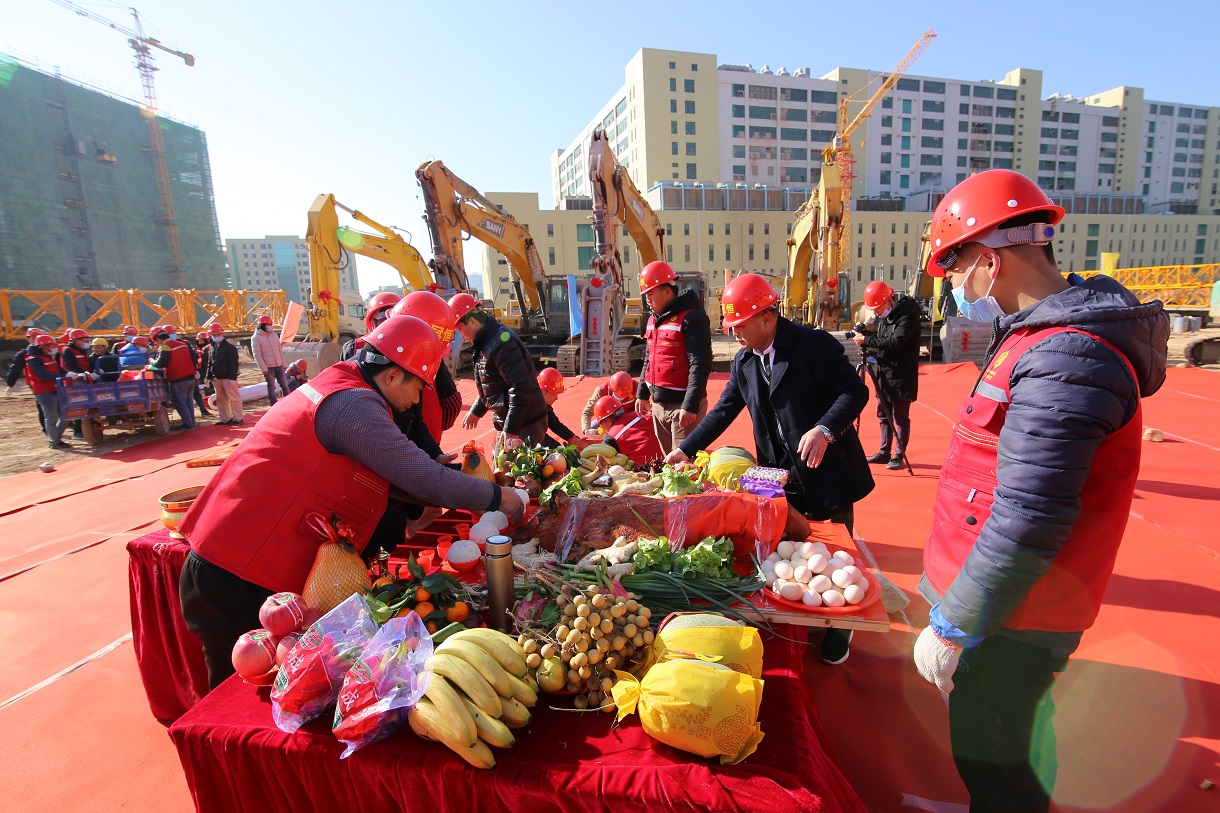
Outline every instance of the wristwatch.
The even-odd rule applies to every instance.
[[[821,430],[823,434],[827,437],[828,443],[833,443],[835,440],[835,436],[833,432],[828,428],[825,425],[819,424],[814,428]]]

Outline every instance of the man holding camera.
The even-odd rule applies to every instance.
[[[903,467],[910,433],[910,405],[917,399],[920,323],[920,310],[914,299],[896,292],[884,281],[874,280],[864,290],[864,304],[877,315],[878,323],[875,333],[864,332],[861,325],[853,337],[870,363],[875,359],[875,380],[877,391],[877,415],[880,421],[881,442],[878,452],[867,459],[870,464],[884,463],[887,469],[895,470]]]

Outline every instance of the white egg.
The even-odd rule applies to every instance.
[[[850,565],[854,564],[854,559],[850,554],[843,550],[835,552],[832,556],[832,558],[840,560],[842,566]]]
[[[832,574],[831,579],[835,586],[843,588],[853,583],[850,573],[845,569],[838,569]]]
[[[817,553],[816,544],[812,542],[803,542],[799,547],[799,555],[803,558],[808,559],[816,553]]]
[[[779,561],[781,557],[779,556],[778,552],[772,552],[764,561],[773,563]]]
[[[827,557],[820,553],[816,553],[808,559],[807,566],[809,569],[815,573],[821,573],[827,568]]]
[[[790,563],[794,569],[801,567],[807,567],[807,561],[803,558],[795,555],[790,559]]]
[[[820,593],[832,588],[834,583],[826,576],[820,574],[813,577],[808,584],[809,589],[815,590]]]
[[[853,605],[857,605],[861,603],[865,596],[865,591],[857,584],[852,584],[844,588],[842,595],[847,604]]]
[[[794,569],[789,562],[781,560],[775,564],[774,571],[776,576],[781,579],[787,580],[792,578],[794,571]]]
[[[807,584],[814,574],[806,567],[799,567],[794,569],[794,577],[797,582],[803,584]]]
[[[830,554],[828,547],[822,542],[815,542],[814,544],[817,552],[829,558]]]
[[[794,553],[795,547],[790,541],[781,541],[778,545],[776,551],[781,559],[790,559]]]
[[[801,601],[805,591],[804,586],[795,582],[787,582],[779,589],[779,595],[783,598],[790,601]],[[840,595],[840,601],[843,599]]]
[[[802,596],[802,601],[805,605],[813,607],[821,606],[823,602],[820,594],[816,591],[806,589]]]
[[[761,568],[765,574],[769,572],[772,574],[774,573],[776,564],[778,563],[778,561],[768,560],[763,562]]]
[[[855,586],[859,587],[862,593],[865,594],[869,592],[870,586],[870,582],[867,577],[863,577],[863,573],[860,581],[856,582]]]
[[[853,584],[861,582],[864,578],[861,570],[856,565],[849,565],[842,568],[842,572],[849,576]]]
[[[765,584],[767,588],[772,588],[776,581],[777,581],[777,577],[772,573],[770,574],[764,574],[765,578]]]
[[[844,606],[846,602],[843,593],[834,589],[821,592],[821,598],[826,607],[839,607]]]

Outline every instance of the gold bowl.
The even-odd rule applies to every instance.
[[[162,510],[161,518],[165,527],[171,531],[171,537],[182,538],[177,532],[178,526],[186,512],[205,486],[194,486],[173,491],[163,495],[158,499]]]

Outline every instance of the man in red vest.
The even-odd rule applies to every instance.
[[[190,430],[197,427],[194,409],[194,392],[197,388],[198,360],[194,350],[186,342],[179,339],[175,327],[167,324],[154,328],[153,337],[160,347],[159,354],[151,365],[155,369],[163,371],[170,388],[171,400],[183,421],[176,429]]]
[[[641,269],[640,290],[651,312],[645,329],[646,355],[637,395],[636,410],[641,415],[652,414],[655,435],[665,453],[672,452],[685,438],[689,430],[707,413],[706,387],[713,360],[710,323],[702,303],[693,290],[680,293],[676,285],[677,275],[666,262],[654,261]]]
[[[971,811],[1048,811],[1056,770],[1051,685],[1098,614],[1126,524],[1140,462],[1141,400],[1164,383],[1168,322],[1159,300],[1144,304],[1110,277],[1062,276],[1051,247],[1063,213],[1030,178],[1008,170],[991,170],[967,178],[944,197],[931,220],[929,273],[949,279],[958,309],[964,317],[994,324],[995,336],[979,379],[963,403],[941,474],[920,589],[932,605],[928,625],[919,636],[913,655],[920,674],[949,695],[950,736],[955,762],[971,797]]]
[[[459,473],[435,462],[403,435],[391,416],[415,405],[424,389],[431,386],[444,351],[431,327],[411,316],[388,318],[368,335],[356,358],[335,364],[287,396],[280,405],[266,413],[226,461],[184,517],[179,530],[192,546],[180,578],[181,605],[187,625],[202,641],[212,688],[233,672],[230,650],[242,633],[258,627],[258,610],[267,595],[282,591],[301,593],[321,542],[305,525],[310,513],[334,514],[352,527],[352,546],[364,553],[392,493],[419,503],[478,511],[499,510],[519,521],[526,507],[514,490]]]
[[[603,396],[595,405],[590,429],[602,432],[606,438],[613,439],[619,452],[625,455],[637,465],[659,460],[664,456],[653,429],[654,423],[646,416],[634,411],[629,413],[622,402],[612,396]]]
[[[35,337],[26,357],[24,373],[27,382],[42,413],[44,428],[49,440],[49,447],[53,449],[69,449],[70,445],[62,441],[62,435],[68,425],[62,419],[56,383],[65,372],[57,357],[60,351],[55,338],[47,333],[40,333]]]

